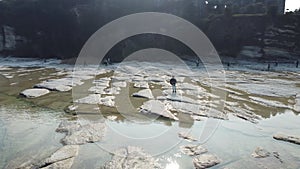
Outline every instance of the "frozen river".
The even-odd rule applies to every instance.
[[[275,134],[280,133],[296,137],[300,137],[300,73],[300,69],[292,68],[285,65],[271,71],[256,70],[258,64],[248,64],[245,68],[236,65],[228,70],[207,73],[206,69],[193,66],[131,62],[101,67],[90,66],[73,68],[72,66],[59,64],[58,60],[38,61],[34,60],[9,58],[1,60],[0,69],[0,168],[12,168],[25,167],[32,164],[36,165],[62,147],[70,144],[79,146],[78,152],[72,159],[71,168],[97,168],[104,167],[109,168],[108,162],[113,161],[112,152],[124,147],[131,146],[142,148],[161,168],[194,168],[195,159],[198,155],[186,155],[180,148],[186,145],[200,145],[208,150],[205,154],[214,154],[220,161],[211,168],[300,168],[300,149],[299,145],[272,138]],[[61,123],[66,121],[78,123],[82,126],[101,123],[105,126],[105,130],[85,131],[63,133],[55,131]],[[168,80],[174,75],[178,82],[176,95],[172,94]],[[88,134],[94,134],[98,137],[92,137]],[[183,139],[181,132],[186,134]]]

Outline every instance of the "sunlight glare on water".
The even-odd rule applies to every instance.
[[[168,164],[167,164],[165,169],[179,169],[179,164],[174,160],[168,159]]]

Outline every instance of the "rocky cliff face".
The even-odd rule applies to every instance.
[[[280,52],[285,51],[279,55],[284,55],[292,53],[299,53],[300,45],[298,41],[300,32],[299,25],[294,23],[300,23],[300,16],[268,16],[263,14],[257,15],[233,15],[229,12],[225,13],[215,13],[213,10],[210,16],[204,17],[198,17],[200,7],[188,1],[182,1],[159,3],[147,2],[135,0],[118,0],[114,1],[106,0],[74,0],[70,1],[66,0],[28,0],[22,4],[20,0],[11,1],[5,0],[0,2],[0,54],[47,58],[52,57],[56,57],[64,59],[75,57],[79,54],[80,50],[88,38],[97,30],[107,23],[113,20],[126,15],[139,12],[154,11],[174,14],[191,22],[197,26],[205,33],[215,46],[220,55],[244,57],[248,55],[260,58],[277,57]],[[194,54],[187,47],[171,38],[158,36],[141,35],[141,36],[127,39],[115,46],[109,53],[112,57],[113,61],[119,61],[133,52],[146,48],[161,48],[182,56],[190,56]]]
[[[239,59],[253,59],[265,61],[267,60],[274,61],[276,60],[281,61],[285,60],[294,61],[300,59],[300,54],[299,50],[300,44],[298,39],[300,38],[300,16],[296,15],[282,15],[278,16],[258,15],[235,15],[231,17],[218,17],[209,22],[204,30],[221,55],[237,57]]]
[[[4,25],[0,27],[1,28],[0,35],[0,53],[8,54],[10,53],[14,53],[15,50],[17,50],[17,46],[26,43],[26,38],[18,35],[16,35],[15,30],[14,28],[6,25]]]
[[[248,46],[246,45],[254,44],[259,45],[260,41],[257,41],[258,34],[263,32],[267,22],[267,17],[261,16],[245,16],[241,16],[223,17],[219,17],[207,23],[207,27],[204,31],[210,39],[217,49],[221,55],[236,56],[239,52],[243,46]]]
[[[2,27],[4,40],[3,42],[4,50],[15,50],[16,48],[16,37],[15,33],[14,28],[8,26],[4,26]]]
[[[1,52],[4,48],[4,38],[2,34],[0,34],[0,50]]]

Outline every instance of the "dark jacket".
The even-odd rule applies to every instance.
[[[177,81],[175,78],[172,78],[170,81],[171,86],[172,85],[176,85]]]

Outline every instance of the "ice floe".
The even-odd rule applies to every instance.
[[[207,152],[207,149],[203,147],[200,145],[187,145],[183,146],[180,146],[180,151],[184,154],[191,156],[199,155]]]
[[[238,83],[234,85],[227,85],[230,87],[234,89],[244,91],[250,94],[261,95],[277,97],[279,96],[283,97],[287,97],[291,96],[295,94],[295,91],[293,90],[294,86],[290,84],[282,84],[270,81],[271,82],[259,83],[246,82],[244,83]]]
[[[239,106],[226,106],[226,108],[230,110],[230,114],[231,113],[235,116],[244,120],[254,123],[258,123],[258,119],[259,120],[262,118],[250,110],[248,109],[244,109]]]
[[[64,92],[72,90],[72,87],[67,85],[61,84],[60,82],[54,81],[50,81],[52,82],[43,82],[39,84],[37,84],[33,87],[41,88],[45,88],[50,90]]]
[[[101,104],[108,107],[114,107],[115,105],[115,100],[114,102],[115,96],[107,96],[103,98],[101,98],[101,103],[99,104]]]
[[[173,93],[173,92],[171,88],[171,86],[169,90],[164,90],[163,89],[162,94],[166,96],[174,94]],[[179,95],[185,94],[184,93],[184,91],[182,90],[176,90],[176,94]]]
[[[188,103],[171,101],[167,101],[163,102],[167,105],[169,105],[168,107],[170,111],[175,111],[184,113],[192,115],[198,115],[200,114],[200,110],[202,110],[205,108],[201,105]]]
[[[27,89],[23,91],[20,93],[20,94],[28,98],[34,98],[42,96],[47,94],[51,92],[50,91],[46,89]]]
[[[133,97],[141,97],[149,99],[153,99],[154,97],[151,90],[149,89],[144,89],[142,90],[141,90],[137,92],[132,94]]]
[[[67,145],[62,147],[55,152],[49,157],[41,161],[37,162],[30,161],[18,167],[18,168],[22,168],[27,169],[31,168],[50,169],[54,168],[69,169],[71,168],[75,159],[75,158],[78,154],[79,150],[79,146],[77,145]]]
[[[300,94],[297,94],[295,98],[295,104],[293,108],[296,112],[300,112]]]
[[[148,89],[149,87],[148,82],[135,82],[134,85],[135,88]]]
[[[75,103],[88,104],[100,104],[102,103],[101,98],[101,94],[92,94],[88,96],[74,101]]]
[[[104,86],[92,86],[88,91],[92,92],[96,94],[102,94],[106,92],[104,90],[108,87]]]
[[[139,169],[143,168],[144,169],[162,169],[163,167],[159,164],[157,159],[153,158],[151,155],[146,153],[142,148],[138,147],[129,146],[127,147],[121,148],[113,152],[113,156],[111,160],[105,163],[105,165],[100,168],[107,169],[129,169],[134,168]]]
[[[195,104],[199,104],[200,103],[195,100],[185,96],[173,95],[169,95],[165,97],[167,100],[180,102],[189,103]]]
[[[102,140],[106,132],[106,125],[103,123],[90,123],[82,125],[75,121],[73,122],[67,122],[63,121],[56,130],[57,132],[61,132],[66,133],[66,137],[61,140],[63,144],[68,145],[79,145],[89,143],[97,142]]]
[[[196,169],[209,168],[218,164],[221,163],[221,160],[216,156],[212,154],[203,154],[196,156],[193,160],[194,166]]]
[[[102,99],[101,94],[91,94],[88,96],[74,101],[75,103],[86,104],[99,104],[104,105],[110,107],[114,107],[115,105],[115,101],[114,103],[115,96],[107,96],[103,98]]]
[[[104,93],[102,94],[113,95],[118,95],[120,93],[121,89],[120,87],[112,87],[110,88],[104,89]]]
[[[251,153],[252,157],[257,158],[264,158],[269,157],[271,153],[266,150],[265,149],[261,147],[257,147],[253,153],[252,154]]]
[[[109,84],[111,80],[111,78],[106,78],[108,77],[104,78],[101,78],[93,81],[93,85],[94,84],[97,86],[109,87]]]
[[[63,92],[69,91],[71,90],[73,86],[80,85],[84,84],[78,79],[67,78],[63,78],[61,79],[55,79],[47,80],[35,85],[34,87],[41,88],[46,88],[46,89],[58,91]]]
[[[257,97],[251,96],[249,96],[250,99],[254,101],[256,102],[254,103],[260,104],[264,106],[273,107],[281,108],[285,108],[289,109],[291,107],[289,106],[288,106],[280,102],[276,101],[269,100]]]
[[[140,107],[140,112],[148,114],[148,113],[153,114],[160,116],[161,116],[175,120],[178,120],[178,118],[173,114],[169,111],[165,104],[158,100],[150,100],[146,102]]]
[[[127,84],[124,80],[123,82],[113,82],[112,85],[113,87],[117,87],[124,88],[128,85]]]
[[[190,142],[195,141],[197,141],[197,139],[188,133],[184,132],[180,132],[178,133],[178,137],[179,137],[186,140]]]
[[[86,69],[88,70],[83,69],[81,70],[79,72],[79,70],[72,72],[67,72],[68,75],[62,78],[58,79],[51,79],[47,80],[35,85],[35,87],[40,88],[44,88],[57,91],[64,92],[72,90],[72,87],[82,85],[84,84],[83,80],[87,80],[95,78],[95,76],[107,72],[106,70],[98,71],[94,72],[96,71],[92,69]],[[96,83],[97,85],[101,85],[101,83]]]

